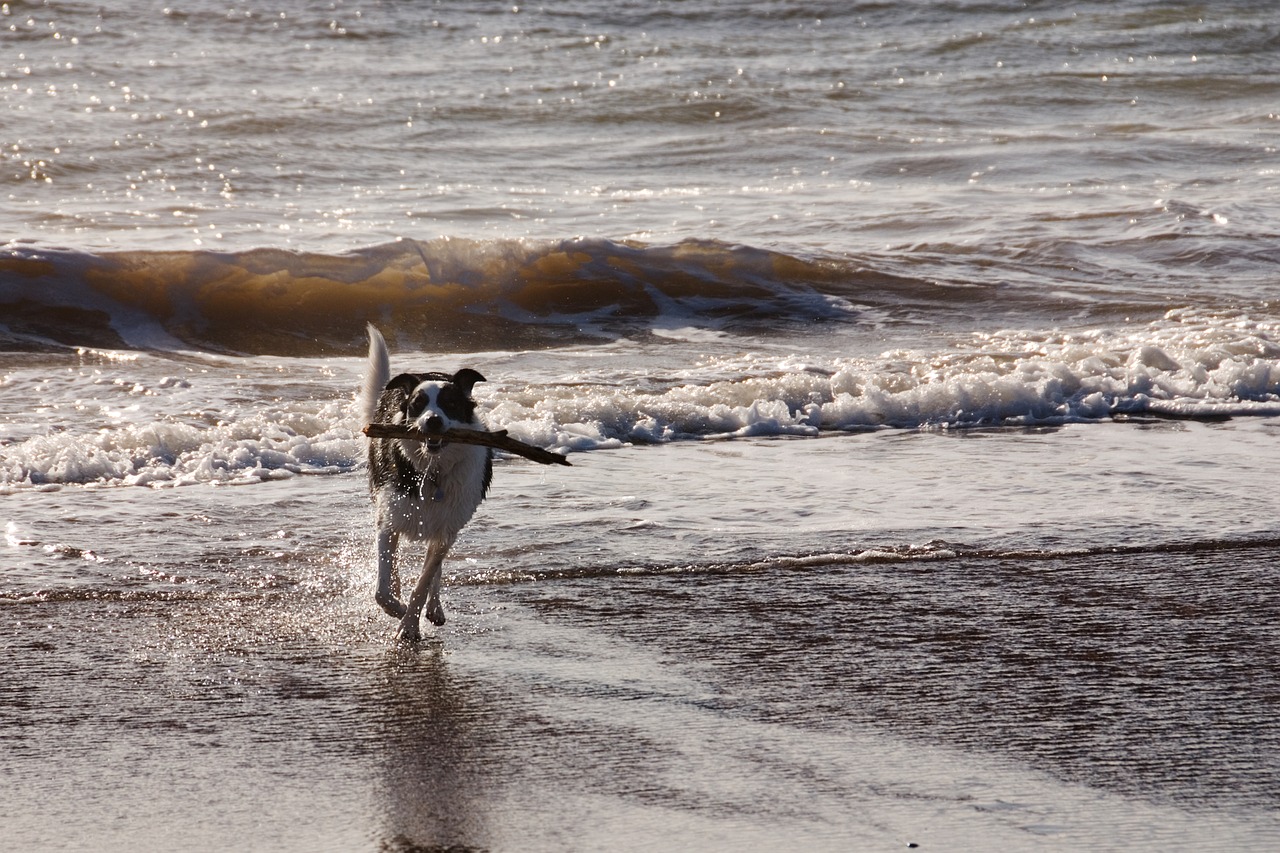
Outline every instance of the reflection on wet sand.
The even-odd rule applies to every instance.
[[[381,771],[375,785],[380,789],[377,800],[385,811],[379,833],[379,849],[388,853],[422,853],[447,850],[453,853],[484,849],[487,817],[477,770],[485,765],[483,729],[475,723],[484,714],[464,680],[452,677],[443,645],[437,641],[414,647],[402,645],[389,649],[373,676],[381,680],[373,695],[381,699],[381,706],[372,709]]]

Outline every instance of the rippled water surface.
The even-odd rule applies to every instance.
[[[147,4],[120,11],[84,4],[10,3],[3,18],[13,50],[3,70],[8,144],[4,146],[10,234],[85,247],[360,246],[405,236],[537,237],[636,235],[661,242],[687,237],[905,254],[929,264],[955,251],[1004,263],[1029,253],[1052,267],[1116,263],[1133,275],[1199,259],[1249,264],[1225,249],[1274,226],[1274,70],[1270,57],[1280,22],[1268,4],[1085,3],[1065,10],[1053,3],[927,4],[628,3],[594,1],[543,6],[440,3]]]

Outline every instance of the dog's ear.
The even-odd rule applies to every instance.
[[[389,380],[384,389],[387,391],[398,391],[406,395],[410,395],[422,381],[417,375],[408,373],[402,373]]]
[[[392,378],[385,386],[383,395],[385,400],[388,396],[395,401],[395,406],[403,411],[413,392],[420,383],[419,377],[413,374],[403,373]]]
[[[478,382],[486,381],[484,377],[476,370],[468,368],[463,368],[454,374],[451,379],[451,382],[462,390],[467,397],[471,397],[474,385]]]

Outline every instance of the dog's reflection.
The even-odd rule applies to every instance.
[[[379,722],[382,729],[385,824],[381,832],[381,850],[391,853],[424,853],[447,850],[454,853],[487,848],[486,816],[481,809],[485,799],[478,771],[484,764],[481,728],[484,724],[483,708],[475,707],[464,684],[450,676],[444,648],[436,642],[411,647],[400,645],[388,651],[382,671],[383,715]]]

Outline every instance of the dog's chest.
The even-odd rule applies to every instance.
[[[380,521],[415,539],[452,539],[470,519],[483,499],[488,485],[490,460],[487,448],[454,444],[435,455],[420,453],[412,456],[385,446],[379,450],[384,454],[391,453],[398,457],[394,466],[378,465],[378,460],[371,458],[371,472]],[[384,476],[378,477],[375,468],[381,468]]]

